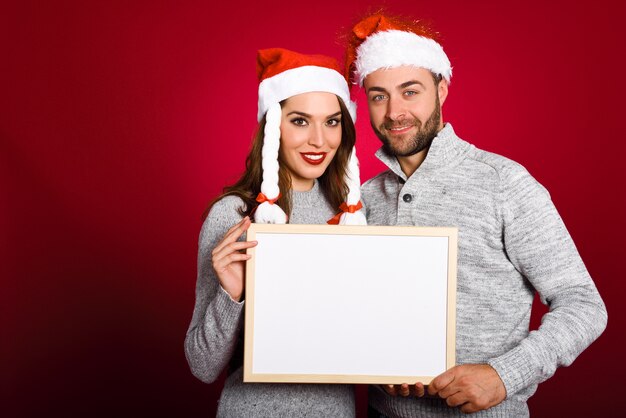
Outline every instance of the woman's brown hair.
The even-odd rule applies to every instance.
[[[349,112],[342,99],[337,96],[342,114],[341,121],[342,136],[340,145],[332,161],[318,181],[323,194],[331,206],[339,211],[339,205],[345,201],[348,191],[348,187],[345,181],[345,174],[350,156],[356,140],[354,124]],[[234,185],[224,187],[222,194],[212,201],[204,213],[203,220],[207,216],[212,206],[225,196],[237,196],[243,200],[244,205],[239,211],[242,216],[250,215],[257,205],[256,198],[261,189],[262,177],[262,151],[264,140],[265,115],[259,124],[253,141],[251,150],[246,159],[246,169],[240,178]],[[291,195],[291,178],[285,165],[279,155],[279,164],[278,183],[281,195],[277,203],[288,216],[292,210]]]

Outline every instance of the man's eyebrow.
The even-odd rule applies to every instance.
[[[379,87],[374,86],[367,89],[367,93],[369,93],[371,91],[382,92],[386,92],[386,89]]]
[[[403,89],[416,84],[422,86],[420,87],[425,88],[425,85],[421,82],[417,80],[410,80],[400,84],[397,89]],[[381,92],[387,92],[387,90],[382,87],[373,86],[366,90],[368,94],[370,91]]]
[[[410,80],[399,85],[399,88],[403,89],[412,85],[417,84],[418,84],[424,88],[425,88],[424,84],[421,82],[417,80]]]

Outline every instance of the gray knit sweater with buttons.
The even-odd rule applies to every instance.
[[[520,165],[503,157],[480,150],[456,136],[451,125],[447,124],[433,141],[425,160],[410,178],[406,178],[396,158],[378,150],[377,157],[390,168],[362,186],[362,195],[367,211],[368,225],[457,226],[459,231],[457,302],[457,364],[486,363],[495,368],[506,386],[507,398],[500,405],[473,415],[477,417],[525,417],[529,414],[526,402],[540,383],[554,374],[557,367],[570,365],[578,355],[600,335],[606,326],[607,314],[604,304],[546,190]],[[369,390],[370,404],[389,417],[440,417],[463,416],[459,409],[449,407],[439,398],[392,398],[373,385]],[[529,333],[529,320],[535,291],[549,308],[539,329]]]
[[[201,380],[208,383],[214,382],[224,369],[228,367],[228,376],[220,399],[217,417],[354,417],[355,411],[353,386],[348,385],[243,383],[242,371],[243,353],[243,303],[234,302],[221,287],[212,266],[211,253],[216,244],[220,241],[228,229],[242,219],[237,210],[243,203],[240,198],[228,196],[214,204],[201,229],[199,240],[198,271],[195,308],[185,342],[185,352],[192,373]],[[327,202],[316,182],[312,190],[305,192],[292,192],[292,211],[289,218],[290,223],[323,224],[335,214]]]

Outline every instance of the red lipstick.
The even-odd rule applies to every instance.
[[[300,153],[301,156],[303,160],[312,165],[318,165],[322,163],[324,161],[327,154],[326,152],[309,152],[305,153]]]

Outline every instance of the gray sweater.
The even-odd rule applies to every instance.
[[[546,190],[520,165],[503,157],[480,150],[456,136],[451,125],[447,124],[434,140],[424,162],[409,179],[405,177],[396,158],[378,150],[377,157],[390,168],[363,185],[362,194],[369,225],[457,226],[459,231],[457,302],[457,364],[486,363],[495,368],[505,385],[508,397],[500,405],[472,416],[481,417],[528,417],[527,399],[535,392],[538,384],[553,375],[557,367],[570,365],[578,355],[600,335],[606,326],[607,314],[604,304]],[[449,407],[439,398],[392,398],[373,385],[369,393],[371,405],[390,417],[446,417],[463,415],[458,409]],[[535,290],[549,309],[539,329],[529,333],[529,320]]]
[[[212,208],[201,229],[199,241],[198,271],[195,308],[185,342],[185,352],[192,373],[201,380],[208,383],[214,382],[227,366],[229,370],[227,379],[220,399],[217,417],[354,417],[355,411],[353,387],[348,385],[243,383],[242,375],[243,349],[243,303],[234,302],[221,287],[212,267],[211,252],[229,228],[242,219],[236,209],[242,206],[242,200],[236,197],[228,196],[217,202]],[[289,218],[290,223],[323,224],[334,215],[334,211],[326,201],[317,182],[312,190],[307,192],[293,192],[293,208]]]

